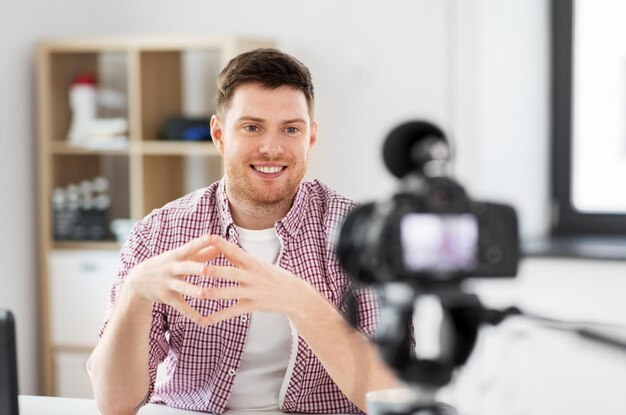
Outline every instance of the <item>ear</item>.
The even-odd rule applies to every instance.
[[[222,122],[217,115],[212,115],[210,122],[211,135],[213,142],[220,153],[223,155],[223,145],[224,147],[223,138],[223,129]]]
[[[309,149],[316,143],[317,139],[317,133],[318,125],[316,121],[312,121],[311,126],[309,142]]]

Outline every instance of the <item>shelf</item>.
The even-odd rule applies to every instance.
[[[141,145],[141,152],[145,155],[177,155],[181,156],[186,155],[196,155],[219,156],[220,154],[213,142],[175,142],[153,141],[144,141]]]
[[[224,177],[224,164],[213,141],[171,141],[159,139],[170,118],[214,113],[214,98],[216,94],[216,80],[225,64],[240,53],[261,47],[273,47],[273,41],[216,36],[166,36],[151,37],[123,37],[91,39],[62,39],[40,42],[37,51],[37,90],[39,193],[38,211],[39,215],[41,277],[42,362],[43,392],[51,395],[62,394],[71,389],[66,381],[71,378],[78,388],[85,383],[73,374],[84,372],[84,363],[76,356],[90,353],[90,341],[82,342],[73,333],[53,331],[66,326],[53,323],[53,316],[69,311],[76,318],[78,331],[90,332],[106,306],[103,301],[113,282],[106,279],[117,275],[110,267],[117,268],[120,245],[116,240],[54,240],[56,219],[64,219],[56,215],[52,204],[55,190],[78,184],[84,194],[88,194],[86,183],[97,177],[105,177],[110,183],[107,191],[111,204],[107,214],[108,224],[117,217],[138,220],[167,203]],[[98,118],[125,118],[128,122],[127,130],[128,140],[115,146],[79,147],[70,145],[66,139],[73,120],[69,93],[77,74],[90,73],[96,75],[99,90],[110,90],[125,98],[116,105],[98,105],[97,113]],[[58,261],[58,254],[78,258],[81,265],[90,256],[102,256],[102,279],[84,277],[96,269],[78,267],[77,263]],[[80,289],[72,299],[64,290],[66,278],[73,278],[81,284],[104,284]],[[75,234],[59,233],[57,227],[57,238],[87,238],[74,227]],[[84,302],[88,294],[99,300]],[[98,315],[95,320],[84,317]]]
[[[87,346],[65,345],[53,345],[52,347],[55,352],[78,353],[82,353],[91,354],[96,345],[91,346]]]
[[[100,155],[107,155],[122,156],[137,153],[147,155],[169,155],[176,156],[195,155],[220,156],[219,152],[212,142],[188,142],[176,141],[168,142],[167,141],[145,141],[141,143],[133,143],[123,148],[118,149],[114,148],[96,148],[76,147],[60,141],[51,143],[51,153],[55,155],[83,155],[87,156]]]
[[[53,52],[92,53],[115,51],[125,51],[140,50],[163,51],[191,49],[202,49],[220,51],[228,47],[242,49],[250,49],[249,44],[255,47],[264,46],[271,47],[274,42],[267,40],[235,38],[227,36],[207,36],[182,35],[178,36],[168,35],[154,36],[135,36],[125,37],[82,39],[60,39],[50,40],[41,43],[40,48],[49,53]]]
[[[51,153],[55,155],[127,155],[130,153],[128,144],[125,148],[116,149],[118,148],[94,148],[78,147],[72,146],[65,142],[58,141],[51,144]]]
[[[52,247],[53,249],[58,250],[109,250],[120,251],[120,245],[115,241],[54,241]]]

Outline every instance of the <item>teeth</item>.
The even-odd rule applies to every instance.
[[[258,172],[266,173],[270,174],[279,172],[284,168],[282,167],[270,167],[254,166],[255,170],[260,171]]]

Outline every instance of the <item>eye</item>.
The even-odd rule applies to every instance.
[[[287,127],[285,130],[286,133],[291,134],[297,134],[299,131],[299,129],[295,127]]]
[[[242,128],[247,132],[252,133],[258,132],[259,130],[258,126],[254,125],[246,125]]]

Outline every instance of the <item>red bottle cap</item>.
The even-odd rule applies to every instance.
[[[97,82],[95,75],[92,73],[84,72],[86,73],[78,73],[75,77],[73,81],[73,85],[95,85]]]

